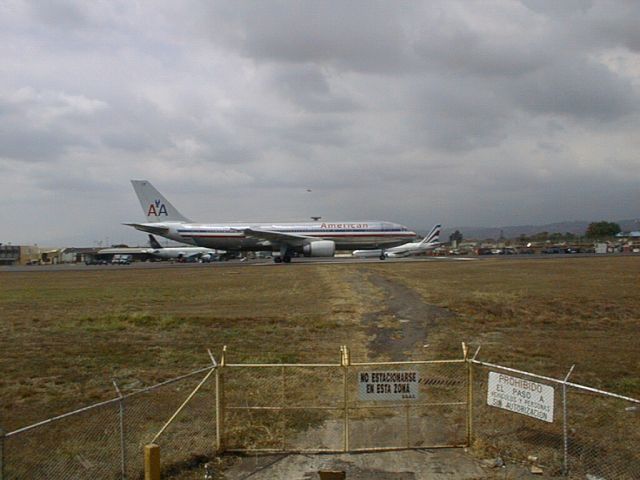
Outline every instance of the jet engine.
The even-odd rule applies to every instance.
[[[303,246],[303,253],[305,257],[333,257],[335,253],[335,242],[330,240],[317,240],[309,243]]]

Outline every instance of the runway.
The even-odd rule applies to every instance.
[[[422,257],[399,258],[382,260],[375,258],[332,257],[328,258],[294,258],[290,264],[275,264],[272,259],[259,259],[233,260],[218,262],[205,263],[149,262],[135,262],[129,265],[96,265],[74,264],[0,266],[0,272],[22,272],[93,271],[128,270],[147,269],[196,268],[201,269],[266,267],[281,268],[294,268],[298,266],[321,265],[345,265],[410,263],[500,261],[511,260],[515,261],[538,260],[544,259],[550,261],[569,258],[573,259],[598,257],[603,259],[624,256],[640,256],[640,254],[548,254],[544,255],[498,255],[474,256]]]

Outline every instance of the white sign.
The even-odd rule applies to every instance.
[[[536,418],[548,422],[553,422],[554,400],[554,389],[550,386],[494,372],[489,372],[489,381],[487,399],[488,405]]]
[[[417,371],[383,371],[379,372],[362,372],[358,373],[359,395],[359,400],[414,400],[418,398],[419,390],[419,375]]]

